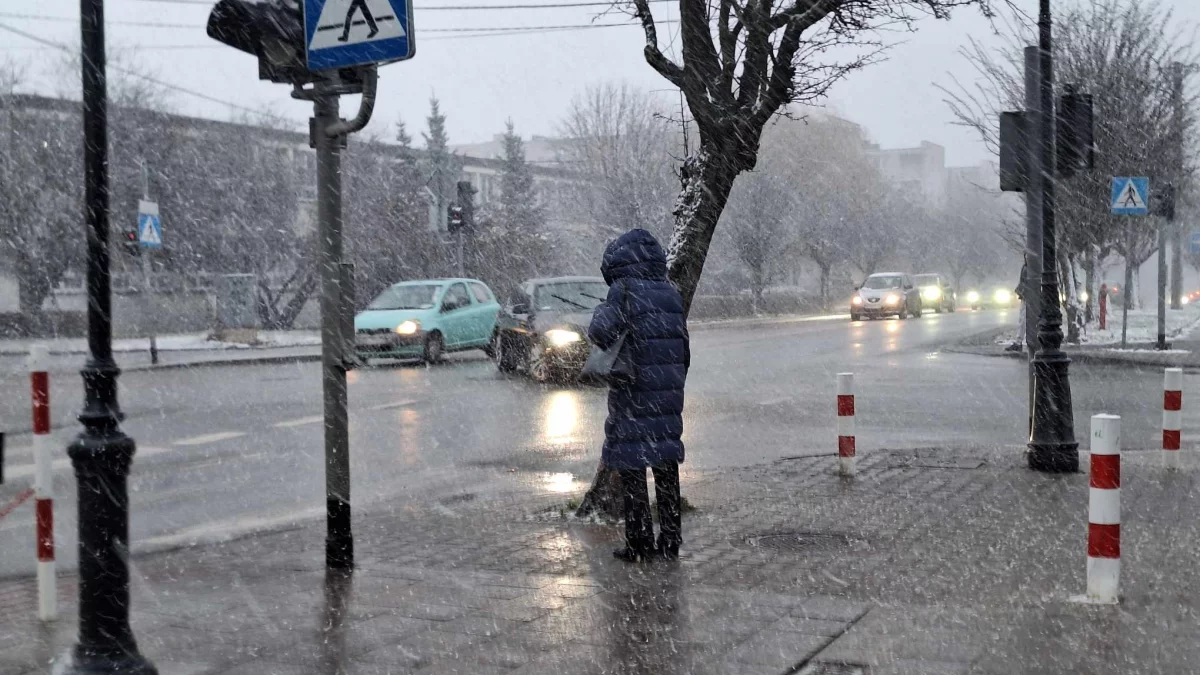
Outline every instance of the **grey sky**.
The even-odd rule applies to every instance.
[[[396,120],[402,116],[419,142],[430,95],[436,93],[447,116],[452,143],[484,141],[503,129],[505,119],[511,117],[521,135],[553,134],[574,93],[593,81],[624,80],[651,90],[667,90],[671,86],[651,71],[642,58],[643,35],[637,26],[462,39],[444,29],[563,25],[624,21],[624,16],[614,11],[598,18],[594,8],[478,11],[422,11],[421,4],[514,4],[506,0],[416,0],[417,57],[382,69],[380,101],[369,130],[390,137]],[[926,140],[946,145],[950,164],[974,163],[988,156],[970,131],[955,127],[935,83],[949,83],[950,74],[969,81],[972,72],[955,52],[972,37],[992,42],[990,25],[975,9],[959,9],[950,21],[923,20],[915,33],[886,36],[901,43],[892,50],[887,61],[854,74],[834,88],[828,105],[840,114],[861,124],[885,147],[907,146]],[[254,58],[216,44],[203,33],[209,5],[147,0],[106,0],[110,53],[156,77],[250,108],[267,107],[302,124],[309,114],[309,105],[290,99],[286,87],[257,81]],[[78,23],[13,18],[15,14],[78,18],[78,0],[0,0],[0,23],[73,47],[78,44]],[[50,63],[58,63],[53,51],[10,33],[0,32],[0,55],[28,63],[34,71],[50,75]],[[232,115],[229,107],[177,93],[170,103],[185,114],[225,119]],[[1200,24],[1200,3],[1190,0],[1164,0],[1180,20]],[[195,28],[151,28],[116,24],[122,20],[186,24]],[[677,15],[674,2],[655,3],[656,17],[669,20]],[[676,33],[673,23],[660,27],[660,39],[669,44]],[[38,91],[53,93],[64,89],[62,82],[37,86]],[[677,93],[661,91],[664,104],[678,106]],[[1037,0],[1017,0],[1016,4],[1032,14]]]

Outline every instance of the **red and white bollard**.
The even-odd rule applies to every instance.
[[[1087,579],[1087,601],[1108,604],[1118,603],[1120,572],[1120,465],[1121,417],[1113,415],[1102,414],[1091,417],[1091,438]]]
[[[53,521],[53,484],[51,424],[48,365],[49,351],[45,345],[34,345],[31,349],[29,358],[32,398],[34,476],[36,531],[38,613],[40,620],[47,621],[57,618],[57,597]]]
[[[1164,395],[1162,433],[1162,443],[1164,466],[1170,469],[1177,469],[1179,465],[1179,457],[1181,445],[1182,412],[1182,392],[1183,372],[1181,368],[1166,368],[1164,375]]]
[[[855,402],[853,391],[853,373],[838,373],[837,378],[837,401],[838,465],[840,474],[846,476],[856,475]]]

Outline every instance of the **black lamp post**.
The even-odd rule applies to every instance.
[[[1042,170],[1042,250],[1041,313],[1037,331],[1039,347],[1032,362],[1034,374],[1034,400],[1033,423],[1029,445],[1029,465],[1031,469],[1048,472],[1078,472],[1078,444],[1074,437],[1073,414],[1069,377],[1069,359],[1061,348],[1063,337],[1056,248],[1055,217],[1055,182],[1056,152],[1050,0],[1040,0],[1039,27],[1040,107],[1037,126]]]
[[[127,478],[135,451],[135,442],[121,431],[117,386],[119,371],[112,356],[111,281],[109,266],[109,218],[107,107],[103,0],[81,0],[83,110],[85,185],[85,215],[87,235],[88,338],[90,356],[82,372],[85,392],[85,406],[79,418],[85,429],[67,450],[76,473],[78,492],[79,604],[79,641],[56,672],[78,675],[122,674],[127,675],[156,675],[156,668],[140,654],[129,622],[128,513]]]

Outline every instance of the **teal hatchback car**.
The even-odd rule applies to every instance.
[[[365,363],[371,358],[421,359],[428,363],[437,363],[445,352],[481,349],[491,357],[497,317],[500,307],[491,290],[483,282],[473,279],[439,279],[401,282],[383,290],[355,319],[355,346],[358,357]]]

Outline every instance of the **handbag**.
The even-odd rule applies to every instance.
[[[581,372],[580,379],[617,384],[631,384],[635,379],[635,371],[631,352],[629,328],[621,331],[614,342],[606,350],[593,345]],[[623,313],[628,318],[629,314],[623,301]]]

